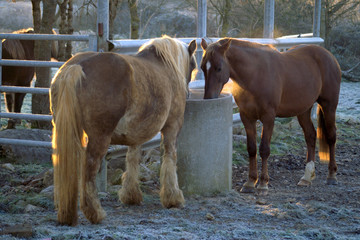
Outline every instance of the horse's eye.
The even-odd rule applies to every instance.
[[[222,70],[221,67],[217,67],[215,70],[217,71],[215,72],[220,72]]]

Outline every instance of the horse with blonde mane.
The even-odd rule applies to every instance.
[[[55,197],[55,202],[58,212],[58,220],[60,224],[77,225],[77,203],[80,186],[80,208],[88,220],[93,224],[98,223],[106,216],[97,195],[95,179],[100,167],[101,161],[107,151],[110,144],[128,145],[128,151],[126,157],[126,171],[122,177],[122,187],[119,192],[119,199],[126,204],[141,204],[142,196],[138,181],[139,163],[141,159],[141,145],[151,139],[160,131],[162,135],[162,144],[164,151],[160,173],[160,201],[165,208],[180,207],[184,204],[184,197],[178,185],[176,169],[176,139],[182,126],[189,81],[196,66],[196,62],[193,54],[196,49],[196,43],[194,39],[188,46],[178,40],[165,36],[150,41],[141,47],[136,55],[132,56],[108,52],[104,53],[89,52],[77,54],[63,65],[52,80],[50,92],[51,111],[53,115],[53,154]]]

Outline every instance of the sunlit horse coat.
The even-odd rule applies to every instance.
[[[262,161],[262,165],[259,184],[257,185],[258,193],[267,194],[269,177],[268,172],[267,161],[270,154],[270,142],[273,130],[275,117],[291,117],[296,116],[303,130],[307,147],[306,172],[297,185],[308,186],[315,176],[315,152],[316,138],[319,138],[319,156],[321,160],[329,161],[329,173],[327,179],[327,184],[337,184],[336,175],[337,167],[335,159],[336,128],[335,123],[336,110],[339,97],[341,78],[341,71],[338,63],[333,55],[325,49],[316,45],[302,45],[296,46],[283,53],[279,52],[271,46],[228,38],[225,38],[208,45],[203,38],[201,45],[205,52],[202,59],[201,66],[205,76],[205,91],[204,98],[216,98],[230,78],[234,81],[231,91],[238,106],[242,122],[245,128],[247,136],[247,148],[249,156],[249,174],[248,181],[243,185],[242,192],[254,192],[258,179],[257,166],[256,125],[257,119],[263,123],[259,152]],[[316,101],[318,105],[318,123],[316,132],[311,119],[311,110]]]
[[[58,221],[63,224],[75,225],[77,221],[78,176],[81,180],[80,206],[86,217],[93,223],[98,223],[106,216],[97,196],[95,177],[99,170],[102,157],[106,154],[109,144],[120,144],[129,146],[126,158],[126,171],[122,177],[122,188],[119,193],[119,197],[122,202],[129,204],[141,204],[142,196],[138,181],[138,169],[141,158],[141,145],[161,131],[164,150],[163,160],[160,172],[160,196],[162,204],[166,207],[181,207],[185,201],[178,184],[176,170],[176,139],[183,123],[183,116],[186,102],[187,86],[196,63],[193,54],[196,48],[196,44],[193,40],[188,47],[179,41],[168,37],[164,37],[151,41],[142,47],[135,56],[122,55],[114,53],[98,53],[90,52],[78,54],[64,64],[52,81],[50,94],[51,108],[53,115],[53,155],[55,194],[55,202],[58,209]]]

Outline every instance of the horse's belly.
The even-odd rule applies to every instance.
[[[281,103],[279,107],[276,112],[276,116],[279,117],[290,117],[297,116],[305,112],[310,109],[313,105],[315,103],[316,99],[306,100],[302,100],[301,98],[296,101],[290,101]]]
[[[146,120],[142,119],[141,121],[137,118],[128,118],[124,117],[120,119],[113,133],[111,141],[112,144],[131,145],[140,145],[153,138],[162,128],[165,122],[166,118],[165,116],[154,116],[146,119]]]

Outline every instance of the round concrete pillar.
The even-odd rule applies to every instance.
[[[179,185],[185,195],[191,195],[195,194],[206,195],[211,195],[217,193],[226,192],[231,189],[232,169],[232,98],[230,94],[222,94],[216,99],[203,99],[204,94],[204,90],[190,90],[190,96],[187,100],[184,118],[184,123],[177,141],[177,169]]]

